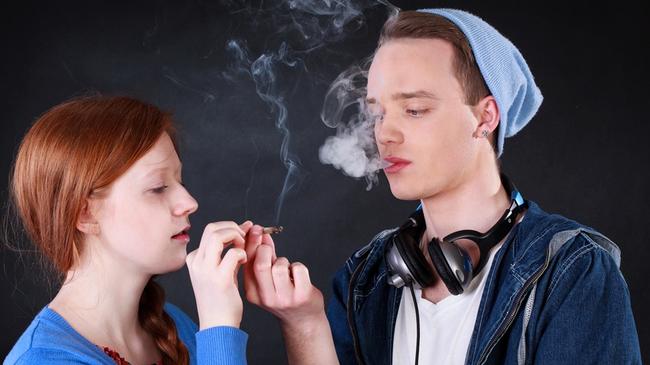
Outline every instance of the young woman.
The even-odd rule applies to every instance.
[[[150,105],[130,98],[93,96],[70,101],[54,107],[39,118],[25,136],[17,154],[11,184],[12,202],[28,236],[59,273],[62,286],[52,301],[41,310],[5,359],[4,364],[176,364],[201,363],[238,364],[245,363],[246,334],[238,328],[242,317],[242,303],[235,278],[240,264],[246,261],[245,238],[249,231],[259,232],[261,228],[251,223],[217,222],[206,225],[198,250],[187,254],[189,216],[198,209],[197,203],[182,184],[181,165],[177,152],[171,116]],[[186,262],[188,267],[197,303],[199,327],[178,308],[164,301],[164,290],[152,279],[156,275],[180,269]],[[224,246],[234,245],[222,258]]]

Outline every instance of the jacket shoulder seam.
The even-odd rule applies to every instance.
[[[584,245],[575,250],[567,259],[560,263],[560,267],[558,268],[558,272],[552,280],[550,287],[548,297],[552,296],[553,293],[558,284],[563,277],[566,272],[572,267],[575,262],[586,254],[594,249],[594,246],[590,244]]]

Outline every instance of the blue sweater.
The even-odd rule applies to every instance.
[[[45,306],[22,335],[4,360],[4,365],[21,364],[40,364],[44,365],[53,364],[59,365],[68,364],[90,364],[115,365],[114,361],[99,348],[74,330],[66,320],[57,313]],[[237,365],[246,363],[246,352],[247,334],[239,329],[232,327],[220,326],[198,331],[198,326],[183,312],[178,307],[167,303],[164,308],[174,321],[180,338],[187,348],[190,356],[190,364],[204,365],[209,364]]]

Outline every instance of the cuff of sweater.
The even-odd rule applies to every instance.
[[[245,332],[235,327],[223,326],[218,326],[202,330],[196,333],[197,359],[199,364],[212,364],[235,365],[246,364],[246,348],[248,336]]]

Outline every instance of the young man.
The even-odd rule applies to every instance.
[[[367,101],[370,110],[376,117],[375,136],[380,156],[391,165],[385,169],[392,193],[399,199],[421,200],[421,207],[400,228],[384,231],[349,258],[334,280],[334,294],[324,320],[322,296],[311,284],[305,267],[282,258],[275,260],[270,238],[263,240],[252,230],[248,242],[249,266],[245,280],[248,299],[276,314],[281,322],[291,363],[337,363],[332,348],[333,341],[338,359],[342,364],[587,364],[640,364],[640,350],[627,287],[619,269],[619,249],[600,233],[562,216],[548,214],[533,202],[522,197],[499,170],[497,159],[503,151],[504,138],[514,135],[530,121],[543,100],[526,62],[515,46],[484,21],[466,12],[446,9],[429,9],[416,12],[403,12],[385,24],[369,73]]]

